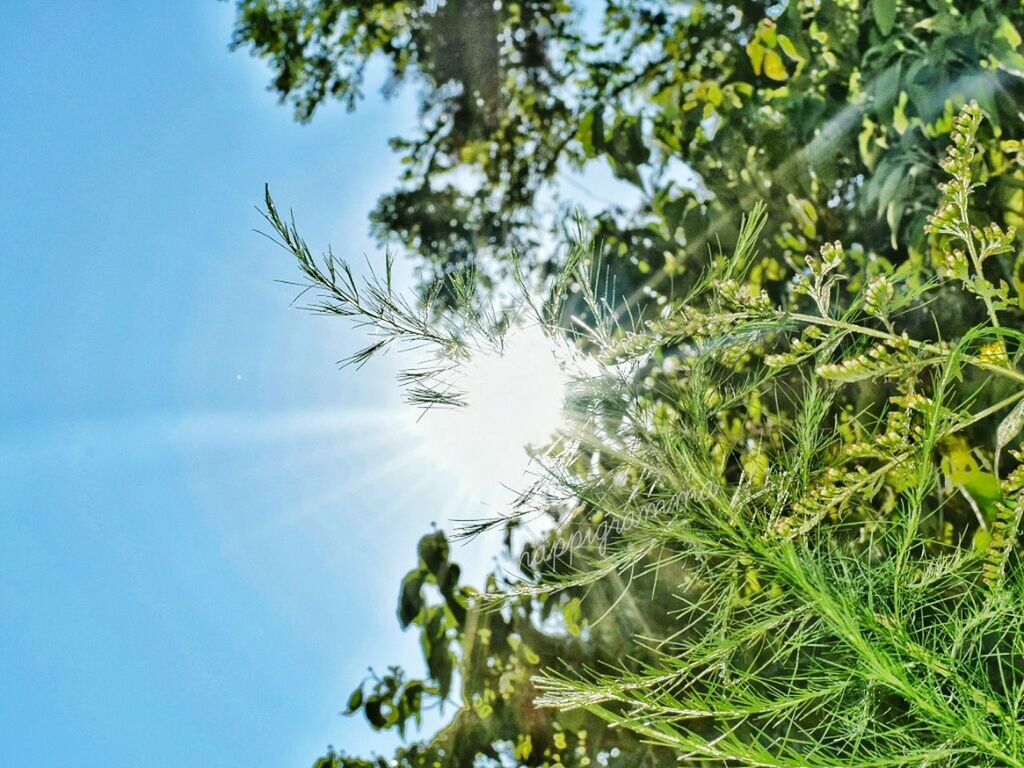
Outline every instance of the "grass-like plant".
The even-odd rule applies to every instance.
[[[538,678],[542,706],[585,709],[676,752],[682,765],[818,766],[1022,766],[1024,760],[1024,574],[1018,566],[1024,466],[1004,456],[1024,424],[1024,375],[1014,365],[1022,346],[1020,296],[995,278],[997,257],[1013,249],[1013,231],[967,218],[970,196],[979,183],[974,142],[982,111],[971,104],[957,118],[944,168],[950,175],[939,210],[928,220],[931,253],[895,269],[885,263],[856,263],[838,243],[824,246],[775,296],[750,275],[762,220],[759,210],[747,218],[736,254],[716,260],[696,293],[669,306],[660,319],[605,350],[611,357],[672,360],[615,409],[618,427],[608,441],[615,469],[571,485],[583,509],[623,520],[605,557],[594,557],[562,583],[585,583],[600,571],[647,572],[675,580],[674,633],[644,640],[654,657],[635,669],[550,670]],[[965,292],[983,307],[980,321],[948,312]]]

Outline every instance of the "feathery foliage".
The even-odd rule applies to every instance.
[[[638,764],[785,766],[1024,766],[1024,579],[1018,538],[1024,501],[1024,457],[1013,450],[1024,422],[1024,374],[1016,367],[1022,348],[1024,295],[991,269],[1015,233],[972,212],[971,197],[982,183],[976,143],[983,110],[970,103],[954,121],[940,205],[927,223],[928,254],[899,266],[851,258],[841,243],[827,244],[796,269],[781,292],[769,294],[756,267],[766,211],[759,205],[742,222],[733,253],[717,255],[687,297],[664,299],[657,319],[626,328],[583,261],[567,280],[581,293],[591,319],[564,328],[599,361],[600,373],[579,373],[564,432],[541,460],[544,475],[515,514],[548,511],[559,523],[546,540],[526,547],[520,579],[491,580],[484,594],[465,589],[445,601],[462,645],[450,657],[466,674],[460,717],[486,723],[497,706],[523,705],[523,692],[562,718],[587,713],[572,749],[558,720],[546,722],[550,739],[542,754],[522,747],[528,734],[492,730],[490,759],[529,765],[583,765],[608,759],[611,733]],[[455,366],[472,349],[449,324],[434,338],[430,319],[414,322],[384,282],[361,297],[344,265],[316,268],[303,242],[268,202],[271,223],[336,314],[351,315],[391,339],[433,344]],[[489,664],[469,663],[482,629],[466,621],[497,622],[518,654],[525,635],[545,643],[534,622],[560,605],[568,634],[545,636],[562,645],[561,661],[501,685],[478,676]],[[457,722],[408,765],[465,764],[456,736],[466,720]],[[627,656],[601,649],[599,636],[626,623],[634,640]],[[953,316],[943,309],[960,294],[978,303],[980,314]],[[427,608],[415,604],[407,620],[427,617]],[[325,765],[358,765],[332,753]]]
[[[642,569],[676,579],[673,632],[648,640],[654,657],[636,670],[611,666],[547,670],[536,679],[542,706],[584,709],[673,752],[686,765],[813,766],[1014,766],[1024,764],[1024,574],[1019,567],[1023,465],[999,475],[995,457],[1021,430],[1024,375],[1013,364],[1022,346],[1020,296],[985,272],[988,258],[1006,248],[1014,233],[967,216],[970,197],[978,184],[975,138],[983,113],[971,104],[955,120],[941,205],[928,224],[932,260],[898,269],[857,269],[838,243],[826,246],[795,275],[777,304],[750,277],[748,251],[762,220],[749,216],[736,255],[715,260],[702,287],[630,339],[631,355],[676,361],[615,409],[614,470],[573,486],[583,505],[631,523],[618,526],[615,542],[562,583],[605,569]],[[965,290],[984,306],[984,321],[965,328],[941,312],[943,296]],[[614,487],[621,471],[637,478],[628,496]]]

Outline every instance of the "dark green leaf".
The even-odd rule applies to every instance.
[[[436,576],[446,564],[449,556],[449,546],[445,535],[442,530],[421,537],[418,547],[418,554],[429,572]]]
[[[408,573],[402,582],[399,600],[398,614],[401,626],[405,628],[414,621],[419,614],[423,606],[422,588],[424,575],[422,571],[416,569]]]
[[[375,730],[379,730],[383,728],[387,725],[387,720],[382,712],[382,701],[376,697],[372,697],[366,701],[364,708],[365,715],[368,721]]]

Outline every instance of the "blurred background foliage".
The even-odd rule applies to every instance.
[[[618,293],[631,305],[640,294],[667,305],[691,291],[708,265],[710,251],[735,247],[742,216],[761,200],[766,206],[760,249],[748,280],[772,299],[782,299],[793,276],[824,243],[843,241],[853,289],[899,265],[931,263],[940,244],[926,234],[925,219],[938,205],[945,173],[939,167],[958,109],[975,99],[989,118],[978,128],[980,186],[969,201],[988,221],[1018,226],[1024,209],[1024,173],[1021,168],[1024,10],[1019,3],[928,0],[794,0],[789,2],[511,1],[238,0],[233,44],[268,62],[274,74],[270,85],[304,122],[333,99],[355,110],[370,62],[383,59],[390,70],[385,92],[413,86],[419,94],[420,127],[413,135],[392,139],[406,169],[371,215],[375,234],[417,264],[425,295],[443,308],[453,296],[426,290],[441,278],[470,274],[490,302],[508,285],[514,253],[539,285],[549,286],[574,247],[573,209],[565,202],[565,182],[602,165],[636,192],[637,205],[610,203],[584,224]],[[534,708],[531,676],[543,667],[644,664],[645,650],[634,637],[667,638],[675,630],[669,574],[638,569],[626,587],[614,570],[591,583],[513,599],[500,611],[482,610],[473,589],[462,583],[442,532],[423,538],[415,567],[400,585],[399,622],[420,632],[427,672],[419,680],[396,668],[365,681],[348,699],[348,712],[361,712],[373,728],[406,731],[426,707],[448,701],[459,705],[448,728],[385,759],[367,761],[330,752],[319,766],[468,765],[479,759],[524,765],[674,765],[675,755],[595,716]],[[1016,244],[985,267],[991,280],[1021,286]],[[979,304],[952,290],[947,321],[969,326]],[[562,534],[600,524],[590,513],[570,515]],[[582,476],[593,471],[594,458],[582,447],[572,463]],[[741,432],[761,422],[744,402],[735,427]],[[531,583],[558,576],[523,568],[522,579]],[[487,589],[514,587],[519,579],[494,576]],[[864,389],[859,407],[877,396]],[[519,559],[509,537],[507,556]]]
[[[781,263],[826,240],[856,241],[867,251],[900,261],[921,244],[921,223],[937,198],[937,163],[956,108],[970,95],[992,116],[991,133],[1010,140],[1022,134],[1018,115],[1024,59],[1018,51],[1021,8],[1014,2],[953,3],[942,0],[743,2],[568,2],[564,0],[406,2],[241,0],[232,44],[268,61],[275,74],[271,86],[302,120],[313,120],[317,109],[333,99],[356,108],[368,64],[376,56],[389,64],[388,93],[406,85],[419,89],[421,129],[392,141],[406,168],[394,192],[381,198],[372,220],[381,241],[402,248],[420,263],[425,281],[474,265],[482,281],[500,276],[512,251],[548,272],[565,256],[565,211],[556,199],[565,174],[599,162],[637,189],[642,201],[635,209],[611,204],[590,223],[626,283],[688,273],[689,262],[705,260],[708,243],[732,244],[739,214],[760,198],[769,202],[769,235],[778,243],[769,260]],[[1011,220],[1021,208],[1021,174],[1008,166],[992,168],[997,178],[979,203]]]

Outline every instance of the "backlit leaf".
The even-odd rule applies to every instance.
[[[765,50],[763,66],[765,75],[771,79],[777,81],[785,81],[788,75],[784,64],[781,58],[777,52],[770,50]]]

